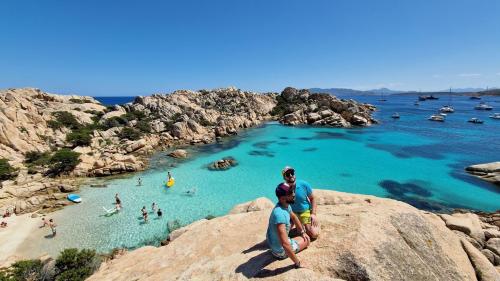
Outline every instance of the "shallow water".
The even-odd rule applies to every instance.
[[[45,230],[39,230],[32,234],[32,242],[25,245],[23,250],[34,255],[43,252],[54,254],[67,247],[91,248],[104,252],[120,246],[132,248],[146,244],[154,244],[167,235],[167,222],[177,220],[183,225],[210,215],[220,216],[225,214],[236,204],[264,196],[274,200],[274,188],[281,180],[280,170],[287,164],[295,167],[299,178],[310,182],[313,187],[388,197],[405,201],[419,208],[441,211],[459,207],[491,211],[500,208],[500,189],[464,173],[464,167],[471,164],[498,161],[500,148],[500,120],[489,119],[490,112],[480,112],[472,109],[475,104],[464,97],[451,100],[458,113],[450,114],[444,123],[427,121],[427,117],[448,101],[425,101],[418,107],[413,105],[414,97],[390,97],[386,103],[377,102],[377,97],[358,97],[357,99],[377,104],[379,111],[374,115],[383,123],[369,128],[344,129],[300,127],[285,127],[273,122],[244,132],[221,143],[192,148],[192,158],[185,161],[172,160],[163,152],[153,156],[150,170],[116,179],[106,180],[108,188],[83,188],[80,193],[83,199],[81,204],[70,206],[52,215],[59,224],[57,237],[44,239]],[[238,166],[226,171],[209,171],[205,165],[226,156],[232,156],[239,162]],[[151,213],[149,223],[142,222],[140,209],[145,205],[150,211],[153,200],[159,205],[164,214],[162,219]],[[124,209],[116,215],[104,216],[103,206],[109,209],[113,207],[115,193],[119,193]],[[171,171],[177,183],[170,190],[164,187],[167,169]],[[481,125],[466,123],[470,117],[479,117],[486,122]],[[401,120],[392,120],[389,116],[399,111]],[[500,104],[490,97],[490,104],[500,109]],[[184,193],[193,189],[198,190],[193,197]],[[136,186],[138,176],[143,179],[143,186]]]

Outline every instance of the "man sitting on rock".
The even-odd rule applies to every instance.
[[[307,235],[313,240],[318,237],[320,228],[318,218],[317,220],[316,213],[317,207],[313,191],[309,183],[301,180],[296,180],[295,171],[292,167],[286,166],[282,171],[282,175],[286,183],[295,189],[295,202],[291,206],[294,213],[296,214],[300,221],[305,227]]]
[[[277,187],[275,191],[279,201],[272,211],[269,219],[269,223],[266,236],[267,243],[271,249],[271,253],[276,257],[280,259],[291,258],[297,268],[304,266],[295,254],[308,247],[310,240],[298,218],[292,211],[290,204],[294,202],[295,195],[293,187],[292,187],[285,183],[281,183]],[[298,230],[301,230],[301,235],[292,239],[288,236],[290,229],[290,219],[294,222]]]

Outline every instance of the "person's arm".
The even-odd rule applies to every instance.
[[[308,196],[308,198],[310,202],[311,206],[311,211],[310,209],[311,215],[311,223],[313,226],[317,226],[316,214],[317,208],[317,203],[315,199],[314,193],[313,193],[311,189],[311,193]]]
[[[300,261],[295,254],[290,243],[287,232],[286,233],[286,228],[285,224],[278,224],[276,225],[278,233],[278,236],[283,247],[288,257],[290,257],[296,266],[300,266]]]

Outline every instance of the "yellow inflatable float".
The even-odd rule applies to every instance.
[[[176,179],[172,178],[168,180],[166,184],[166,187],[170,188],[171,187],[175,184],[175,180]]]

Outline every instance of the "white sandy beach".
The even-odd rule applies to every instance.
[[[31,218],[31,214],[24,214],[18,216],[14,215],[0,220],[7,222],[8,226],[5,228],[0,228],[0,268],[20,259],[27,258],[16,251],[33,231],[37,229],[41,224],[41,217]]]

